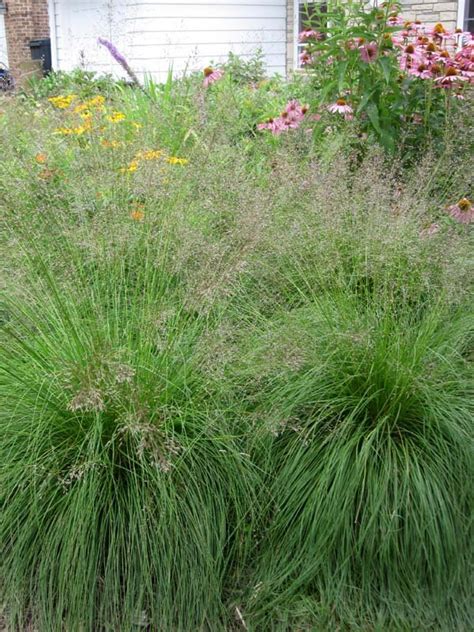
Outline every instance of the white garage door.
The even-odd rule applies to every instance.
[[[127,0],[53,0],[54,13],[51,17],[55,68],[69,70],[82,65],[86,68],[120,75],[120,69],[112,62],[107,52],[96,44],[98,36],[110,39],[125,55],[138,75],[150,74],[157,80],[164,79],[171,66],[175,76],[187,70],[199,69],[210,63],[224,60],[230,51],[248,58],[259,48],[263,50],[268,72],[285,74],[286,38],[286,0],[216,0],[209,2],[194,0],[143,0],[139,3]]]
[[[6,37],[4,19],[4,15],[0,13],[0,62],[8,66],[8,57]]]

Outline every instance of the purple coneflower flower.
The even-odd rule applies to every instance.
[[[377,54],[377,44],[374,42],[370,42],[372,43],[365,44],[360,47],[360,52],[361,58],[365,63],[370,63],[376,60]]]
[[[97,41],[98,43],[106,48],[114,59],[125,71],[130,78],[136,85],[140,85],[139,81],[136,75],[129,65],[127,61],[124,56],[120,53],[113,43],[103,38],[99,37]]]
[[[327,107],[328,111],[332,113],[338,113],[346,115],[352,115],[353,111],[352,107],[348,104],[346,100],[342,98],[336,100],[336,102],[331,104]]]
[[[313,62],[313,58],[307,51],[303,50],[299,55],[299,62],[301,66],[309,65]]]
[[[454,219],[460,223],[465,224],[469,224],[474,222],[474,206],[472,202],[467,198],[463,198],[456,203],[448,208],[449,215]]]
[[[323,35],[319,32],[311,29],[306,29],[299,33],[299,40],[300,42],[304,42],[310,40],[319,40],[323,39]]]
[[[221,79],[223,75],[223,71],[219,69],[214,69],[211,67],[206,67],[203,72],[205,77],[203,83],[204,87],[208,87],[211,84]]]

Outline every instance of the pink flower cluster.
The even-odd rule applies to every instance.
[[[474,40],[471,33],[456,31],[448,31],[440,22],[428,29],[418,22],[403,22],[403,29],[392,36],[392,41],[401,53],[399,59],[400,68],[411,76],[423,79],[432,79],[438,87],[447,88],[455,87],[460,89],[464,83],[474,83]]]
[[[461,96],[460,91],[463,84],[474,83],[474,36],[468,32],[463,32],[459,29],[450,32],[440,22],[431,27],[424,26],[420,21],[410,22],[393,12],[386,23],[390,27],[400,29],[391,36],[391,40],[398,51],[400,68],[411,76],[423,79],[432,79],[438,87],[446,88],[457,87],[456,96]],[[346,49],[359,51],[361,59],[366,63],[373,63],[381,54],[388,55],[388,49],[384,46],[381,50],[375,42],[366,42],[362,37],[346,41]],[[309,50],[303,49],[299,56],[300,66],[306,66],[316,63],[317,51],[311,51],[311,43],[321,40],[323,36],[315,31],[307,29],[300,33],[300,41],[309,44]]]
[[[316,42],[324,39],[324,35],[321,33],[312,29],[306,29],[299,33],[299,42],[309,44],[312,42]],[[311,65],[315,60],[316,56],[311,54],[304,48],[299,55],[299,60],[300,66]]]
[[[285,108],[277,118],[272,118],[265,122],[257,125],[257,130],[270,130],[274,135],[278,135],[285,131],[298,128],[305,116],[308,110],[308,106],[300,104],[298,100],[293,99],[288,102]]]

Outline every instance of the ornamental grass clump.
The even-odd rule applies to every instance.
[[[260,629],[271,629],[276,620],[283,629],[294,629],[302,608],[306,613],[304,623],[318,629],[334,629],[346,625],[365,630],[379,624],[380,629],[460,629],[469,622],[469,566],[472,555],[470,516],[472,464],[470,456],[473,414],[472,345],[474,331],[469,253],[469,226],[450,219],[440,203],[438,230],[428,237],[420,232],[429,198],[429,172],[423,176],[423,167],[405,181],[395,175],[375,157],[349,170],[345,164],[301,170],[301,180],[287,181],[272,229],[274,249],[260,271],[259,298],[244,310],[243,351],[234,366],[251,406],[255,435],[268,447],[255,458],[265,458],[269,499],[244,614]]]
[[[167,630],[218,629],[224,610],[224,590],[243,558],[251,522],[251,505],[257,486],[254,470],[239,441],[239,426],[218,387],[200,369],[200,342],[220,321],[216,313],[202,318],[182,308],[175,280],[166,265],[166,243],[161,241],[161,250],[134,247],[125,255],[86,262],[71,241],[62,243],[62,257],[55,253],[56,272],[34,237],[15,236],[30,265],[22,289],[4,305],[2,343],[0,481],[1,602],[12,630],[24,630],[29,623],[38,630],[131,630],[138,626]]]
[[[229,72],[204,91],[201,76],[140,90],[124,86],[106,98],[68,86],[54,102],[11,101],[0,118],[3,151],[0,167],[3,267],[0,342],[0,612],[12,632],[83,632],[276,630],[451,630],[469,628],[470,490],[473,404],[472,217],[471,103],[460,101],[443,146],[417,152],[417,162],[387,155],[358,132],[356,112],[307,109],[304,90],[236,86]],[[258,122],[287,102],[285,118],[302,125],[286,134],[257,133]],[[319,117],[331,123],[317,141],[310,130]]]
[[[472,502],[469,479],[472,474],[469,440],[474,409],[472,375],[469,360],[473,331],[472,319],[463,308],[450,312],[436,305],[422,311],[391,303],[388,297],[373,297],[366,307],[350,291],[330,297],[315,296],[290,313],[283,313],[260,331],[259,339],[268,341],[262,352],[267,358],[283,339],[297,360],[269,380],[262,416],[270,427],[278,420],[272,447],[274,473],[270,483],[272,502],[268,514],[268,529],[261,545],[249,608],[254,609],[263,627],[292,608],[291,604],[305,595],[342,621],[377,622],[400,630],[416,622],[440,629],[453,629],[469,620],[468,570],[472,552],[469,515]]]

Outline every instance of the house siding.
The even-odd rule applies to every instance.
[[[249,59],[260,47],[264,53],[267,70],[271,73],[285,73],[287,61],[287,0],[227,0],[204,2],[189,0],[162,1],[152,0],[137,2],[130,0],[52,0],[52,20],[54,59],[56,68],[66,70],[81,66],[88,69],[120,75],[121,70],[106,51],[97,45],[97,37],[101,36],[110,39],[123,52],[138,75],[149,74],[160,81],[165,78],[170,67],[176,75],[188,70],[200,69],[208,63],[226,60],[229,50]]]

